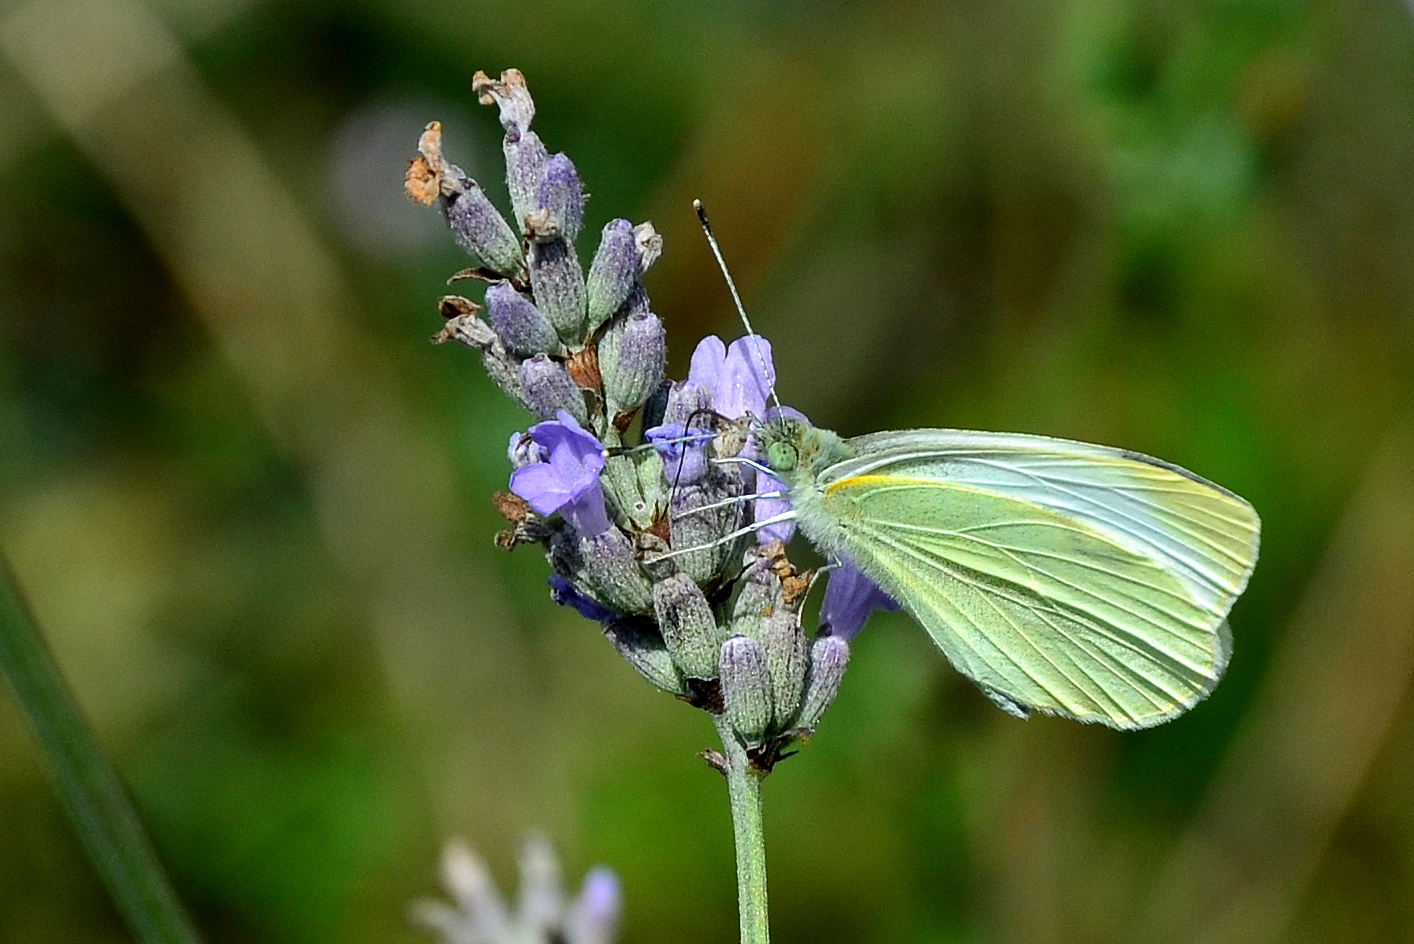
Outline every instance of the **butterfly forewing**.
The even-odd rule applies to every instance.
[[[848,442],[858,456],[825,469],[817,483],[824,512],[838,524],[846,551],[912,611],[957,667],[995,695],[1041,710],[1121,727],[1141,727],[1173,717],[1208,693],[1225,667],[1228,649],[1223,621],[1255,564],[1258,528],[1256,515],[1245,501],[1176,467],[1117,450],[1043,437],[941,430],[880,433]]]

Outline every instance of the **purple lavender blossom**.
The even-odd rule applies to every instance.
[[[685,386],[707,392],[707,404],[720,417],[731,420],[747,417],[763,418],[768,415],[766,405],[776,378],[770,342],[760,335],[739,337],[728,346],[714,334],[704,338],[694,350]],[[708,431],[678,423],[667,423],[646,431],[645,437],[657,447],[672,481],[686,483],[696,482],[706,470],[705,449],[683,442],[684,437]],[[754,521],[760,522],[789,510],[789,501],[781,499],[758,499],[754,505]],[[758,542],[765,543],[774,540],[788,541],[794,532],[794,522],[786,521],[762,528],[757,535]],[[784,491],[784,485],[772,477],[757,473],[747,481],[758,492]],[[749,441],[742,455],[755,459],[754,444]],[[789,409],[788,414],[804,419],[803,414]]]
[[[580,591],[566,578],[559,574],[552,574],[549,579],[552,599],[559,605],[571,607],[584,618],[603,623],[616,619],[616,614]]]
[[[828,582],[820,612],[821,633],[852,640],[863,628],[872,612],[877,609],[898,610],[900,605],[859,569],[849,564],[843,564],[830,572]]]
[[[605,464],[602,446],[594,436],[584,430],[568,412],[560,411],[557,419],[536,424],[526,434],[539,452],[527,449],[517,454],[513,440],[512,454],[532,460],[513,472],[510,479],[510,490],[527,501],[536,512],[545,516],[558,512],[584,536],[591,537],[605,532],[610,526],[599,476]]]

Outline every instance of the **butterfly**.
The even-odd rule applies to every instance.
[[[972,680],[1004,710],[1024,718],[1031,710],[1126,729],[1150,727],[1184,712],[1213,691],[1232,652],[1226,617],[1251,576],[1258,554],[1260,520],[1251,505],[1240,497],[1180,467],[1130,451],[1034,435],[940,429],[883,432],[847,439],[797,418],[778,417],[756,428],[764,468],[784,485],[798,529],[821,552],[859,567],[921,624],[957,670]]]

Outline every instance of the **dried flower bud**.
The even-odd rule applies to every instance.
[[[773,706],[770,678],[763,649],[755,640],[747,636],[733,636],[722,644],[719,655],[719,668],[725,716],[738,735],[748,743],[759,743],[771,725]]]
[[[606,402],[611,416],[632,412],[642,405],[663,379],[667,350],[665,330],[660,319],[650,312],[645,315],[617,318],[611,322],[599,344],[599,360]]]
[[[520,240],[476,182],[468,177],[456,165],[450,165],[443,181],[441,204],[455,241],[485,268],[505,276],[516,276],[526,271]]]
[[[657,687],[674,695],[682,695],[686,693],[682,675],[672,659],[660,634],[642,626],[638,621],[624,619],[611,622],[605,625],[604,631],[606,636],[623,658],[643,677]]]
[[[490,79],[482,70],[473,75],[472,90],[482,105],[496,104],[500,110],[500,120],[506,131],[524,131],[528,128],[535,114],[535,108],[523,75],[518,69],[509,69],[502,73],[499,81]]]
[[[655,583],[653,587],[654,608],[665,644],[676,665],[689,678],[710,679],[716,677],[721,636],[710,607],[698,586],[685,574],[678,574]]]
[[[838,636],[822,636],[816,638],[810,648],[810,663],[802,706],[794,724],[794,728],[808,732],[814,730],[825,711],[835,699],[849,658],[849,644]]]
[[[562,349],[555,331],[541,311],[506,281],[490,285],[485,292],[486,317],[510,353],[525,357],[548,353],[559,353]]]
[[[591,332],[615,313],[626,298],[640,276],[639,255],[632,225],[626,219],[611,220],[605,227],[586,281],[588,328]]]
[[[524,399],[532,412],[541,420],[553,420],[561,409],[566,411],[582,425],[588,425],[588,415],[582,393],[572,381],[564,367],[542,353],[525,361],[520,365],[519,380]]]
[[[554,232],[562,236],[568,244],[573,245],[581,229],[585,199],[577,172],[572,162],[564,154],[560,153],[548,157],[544,165],[538,191],[538,201],[539,209],[546,211],[553,222]]]
[[[585,338],[585,288],[582,270],[573,248],[561,237],[548,240],[532,242],[529,260],[531,283],[536,303],[554,327],[561,340],[568,346],[579,347]]]
[[[662,237],[657,233],[651,222],[643,222],[633,229],[638,256],[638,273],[640,277],[654,264],[661,254],[663,245]]]

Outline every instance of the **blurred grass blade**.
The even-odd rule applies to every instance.
[[[8,561],[0,556],[0,668],[33,727],[50,766],[55,785],[75,831],[140,944],[195,944],[198,940],[178,902],[119,781],[88,731],[28,608]]]

